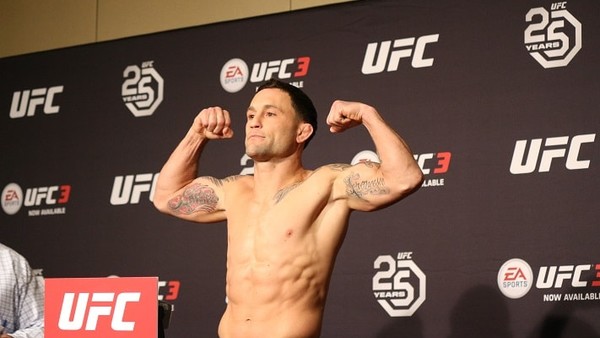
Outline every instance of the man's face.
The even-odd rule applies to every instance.
[[[282,158],[290,156],[298,147],[296,140],[298,129],[301,122],[292,106],[291,99],[287,93],[278,89],[270,88],[268,89],[263,89],[254,96],[247,111],[246,134],[245,144],[246,148],[246,154],[256,161],[267,161],[276,158]]]

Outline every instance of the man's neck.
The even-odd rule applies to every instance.
[[[271,196],[283,188],[306,179],[306,171],[303,167],[300,159],[286,159],[282,161],[254,162],[254,171],[255,193],[260,194],[264,193],[268,196]]]

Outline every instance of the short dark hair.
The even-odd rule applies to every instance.
[[[256,93],[264,89],[268,89],[272,88],[281,90],[287,93],[290,97],[293,108],[303,121],[309,123],[313,128],[313,132],[305,142],[303,147],[305,148],[316,133],[318,124],[317,119],[317,112],[312,101],[302,90],[297,87],[277,79],[273,78],[258,87]]]

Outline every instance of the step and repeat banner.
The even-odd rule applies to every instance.
[[[175,305],[167,337],[214,337],[225,305],[225,261],[227,238],[225,223],[195,224],[160,214],[151,203],[158,172],[201,108],[218,105],[231,111],[235,138],[207,145],[201,174],[221,177],[252,173],[253,161],[244,155],[243,137],[246,109],[258,85],[273,76],[292,83],[311,95],[320,114],[320,130],[305,152],[305,165],[311,169],[327,163],[347,163],[374,156],[374,146],[362,127],[333,135],[325,126],[326,115],[334,99],[355,100],[373,105],[408,142],[426,178],[420,191],[399,203],[375,213],[354,213],[333,273],[322,333],[322,337],[473,337],[596,337],[600,336],[600,206],[599,202],[600,128],[600,1],[452,1],[371,0],[354,2],[8,58],[0,59],[0,139],[1,241],[23,254],[46,278],[158,276],[158,299]]]

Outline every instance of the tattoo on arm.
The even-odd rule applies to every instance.
[[[360,175],[352,172],[348,176],[344,178],[344,182],[346,186],[346,192],[348,196],[353,196],[360,199],[366,200],[366,195],[384,195],[389,193],[389,188],[387,187],[383,178],[379,178],[372,180],[361,180]]]
[[[199,183],[195,183],[186,188],[183,193],[169,200],[168,206],[173,212],[177,214],[190,215],[197,212],[210,213],[215,211],[219,199],[214,190],[210,186]]]
[[[380,163],[371,161],[372,160],[362,160],[357,164],[362,164],[370,168],[378,168],[380,167]]]
[[[223,180],[215,178],[216,177],[206,176],[201,177],[201,178],[209,181],[216,186],[221,187],[223,186]]]

